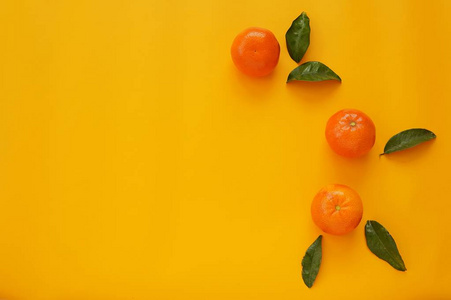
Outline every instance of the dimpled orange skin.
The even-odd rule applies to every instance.
[[[236,36],[231,47],[231,54],[234,64],[240,71],[249,76],[258,77],[265,76],[271,73],[278,63],[280,51],[280,46],[276,38],[272,32],[264,28],[252,27],[243,31]]]
[[[322,230],[327,233],[335,235],[343,235],[349,233],[358,226],[362,218],[363,212],[363,205],[360,197],[357,192],[347,186],[339,184],[331,184],[321,189],[314,198],[311,205],[311,212],[314,223]]]
[[[372,120],[364,113],[355,109],[344,109],[331,116],[326,125],[326,138],[331,148],[338,154],[345,157],[353,158],[361,156],[369,152],[375,143],[375,126]]]

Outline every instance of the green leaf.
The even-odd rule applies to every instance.
[[[367,245],[371,252],[381,259],[386,261],[394,268],[400,271],[407,271],[403,260],[399,252],[396,244],[394,240],[388,231],[378,222],[373,220],[368,220],[365,226],[365,234]]]
[[[381,155],[387,154],[398,151],[404,150],[415,146],[426,141],[436,138],[436,135],[432,132],[426,129],[415,128],[413,129],[405,130],[391,137],[385,146],[384,151]]]
[[[307,62],[301,65],[296,68],[290,73],[288,77],[287,82],[298,80],[303,81],[312,81],[314,82],[328,80],[336,80],[341,82],[341,78],[333,71],[328,67],[322,63],[315,61],[310,61],[312,62]]]
[[[305,255],[302,261],[302,276],[303,280],[307,287],[311,288],[317,276],[321,264],[322,256],[322,235],[320,235],[307,250]]]
[[[289,54],[293,60],[297,63],[299,63],[308,49],[310,42],[310,30],[309,19],[306,13],[302,12],[300,16],[293,21],[291,26],[288,30],[286,34],[286,43]]]

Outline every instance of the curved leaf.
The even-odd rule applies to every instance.
[[[394,268],[400,271],[407,271],[403,260],[399,252],[396,244],[394,240],[388,231],[378,222],[373,220],[368,220],[365,226],[365,235],[367,244],[369,249],[378,257],[383,260],[387,262]]]
[[[306,13],[302,12],[300,16],[293,21],[291,26],[288,30],[286,34],[286,43],[289,54],[292,59],[297,63],[299,63],[308,49],[310,41],[310,30],[309,19]]]
[[[320,235],[307,250],[305,255],[302,261],[302,276],[303,280],[307,287],[311,288],[317,276],[321,264],[322,256],[322,235]]]
[[[405,130],[391,137],[385,146],[384,151],[381,155],[388,154],[394,152],[399,151],[413,147],[419,144],[432,139],[436,138],[436,135],[432,132],[426,129],[415,128],[413,129]]]
[[[301,65],[296,68],[290,73],[288,77],[287,82],[298,80],[303,81],[312,81],[314,82],[328,80],[336,80],[341,82],[341,78],[333,71],[328,67],[322,63],[317,61],[310,61],[312,62],[307,62]]]

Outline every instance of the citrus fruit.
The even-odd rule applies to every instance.
[[[357,192],[347,186],[338,184],[332,184],[324,187],[317,193],[312,202],[311,209],[312,218],[315,224],[322,230],[327,233],[335,235],[342,235],[350,232],[358,226],[362,218],[363,210],[363,204]]]
[[[330,117],[327,123],[325,132],[327,141],[329,145],[336,153],[345,157],[358,157],[363,155],[370,151],[375,142],[375,126],[371,119],[364,113],[355,109],[345,109],[339,111]]]
[[[247,75],[257,77],[265,76],[271,73],[278,63],[280,51],[280,46],[276,38],[272,32],[264,28],[252,27],[243,31],[236,36],[231,47],[231,56],[236,67],[242,72]]]

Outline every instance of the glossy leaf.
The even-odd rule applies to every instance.
[[[310,30],[309,19],[306,13],[302,12],[300,16],[293,21],[291,26],[288,30],[286,34],[286,43],[289,54],[292,59],[297,63],[299,63],[308,49],[310,42]]]
[[[397,134],[390,139],[385,146],[384,151],[381,155],[387,154],[398,151],[404,150],[415,146],[426,141],[436,138],[436,135],[432,132],[426,129],[415,128],[413,129],[406,130]]]
[[[303,280],[307,287],[311,288],[317,276],[321,264],[322,256],[322,236],[321,234],[307,250],[305,255],[302,261],[302,276]]]
[[[399,252],[396,244],[394,240],[388,231],[378,222],[373,220],[368,220],[365,226],[365,235],[367,244],[369,249],[378,257],[383,260],[387,262],[394,268],[400,271],[407,271],[403,260]]]
[[[312,81],[314,82],[328,80],[336,80],[341,82],[341,78],[333,71],[328,67],[322,63],[315,61],[310,61],[312,62],[307,62],[299,66],[292,71],[288,76],[287,83],[291,81]]]

